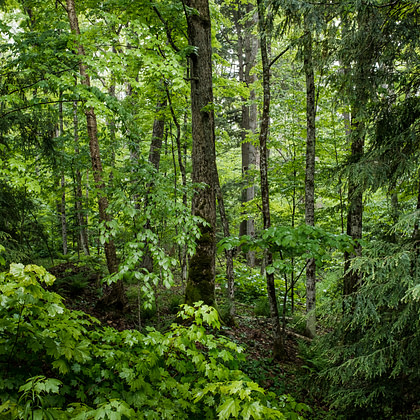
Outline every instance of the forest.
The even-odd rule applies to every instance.
[[[0,0],[0,419],[397,419],[420,419],[420,2],[411,0]]]

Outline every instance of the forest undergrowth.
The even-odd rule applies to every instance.
[[[287,354],[287,360],[274,360],[272,356],[272,323],[267,313],[261,315],[257,308],[259,302],[253,303],[235,302],[236,313],[234,325],[222,323],[219,333],[245,349],[245,357],[239,368],[264,389],[277,395],[289,394],[298,401],[303,402],[311,408],[311,414],[308,418],[315,419],[338,418],[319,395],[312,395],[306,387],[302,378],[306,373],[304,362],[299,353],[299,343],[307,345],[310,341],[296,325],[287,325],[285,333],[285,346]],[[98,319],[105,326],[109,326],[119,331],[139,329],[139,310],[141,321],[141,330],[152,327],[163,332],[176,320],[176,315],[183,300],[183,285],[177,282],[169,291],[162,287],[155,290],[158,303],[149,310],[139,309],[137,296],[128,290],[129,305],[124,312],[112,310],[98,306],[100,275],[92,271],[91,267],[76,264],[72,262],[64,262],[53,267],[49,270],[57,279],[54,286],[55,291],[64,296],[66,305],[69,309],[80,310]],[[218,305],[222,312],[227,298],[219,287],[216,291]],[[80,284],[80,278],[86,279]]]

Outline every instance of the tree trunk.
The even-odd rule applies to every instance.
[[[269,199],[268,172],[268,158],[267,141],[269,128],[270,110],[270,70],[267,49],[267,34],[265,24],[264,6],[261,0],[257,0],[258,8],[258,24],[260,39],[260,45],[263,73],[263,111],[261,120],[259,140],[260,144],[260,165],[261,187],[263,222],[264,229],[268,229],[271,225]],[[277,359],[282,359],[286,357],[284,341],[284,334],[281,329],[274,280],[274,273],[266,273],[267,289],[271,316],[273,324],[273,357]],[[273,257],[271,252],[267,249],[266,258],[266,266],[270,266],[273,262]]]
[[[89,245],[87,231],[87,216],[83,216],[83,205],[82,178],[79,166],[76,164],[76,183],[75,200],[76,214],[79,230],[79,236],[80,246],[83,251],[84,255],[90,255]],[[78,121],[77,108],[77,100],[73,104],[73,112],[74,134],[74,147],[76,160],[77,162],[80,154],[79,149]]]
[[[235,300],[234,278],[233,257],[234,249],[229,250],[225,250],[226,266],[226,276],[228,287],[228,296],[229,314],[227,318],[223,320],[230,325],[234,325],[235,321]],[[223,194],[220,185],[218,175],[216,175],[216,194],[219,208],[219,212],[223,228],[224,236],[226,238],[230,236],[229,223],[226,214],[224,203]]]
[[[63,255],[67,255],[68,251],[67,231],[67,227],[66,204],[66,186],[65,181],[64,172],[62,169],[60,182],[61,190],[61,201],[60,205],[61,221],[62,241],[63,251]]]
[[[104,192],[105,185],[103,179],[102,163],[100,155],[100,151],[97,133],[97,123],[94,109],[91,107],[84,110],[87,122],[87,127],[92,168],[95,184],[98,191],[98,199],[99,215],[100,221],[106,225],[111,221],[110,216],[107,214],[108,202]],[[126,303],[126,301],[122,279],[113,284],[109,293],[104,301],[107,304],[113,304],[124,307]],[[108,239],[104,246],[108,270],[110,274],[118,272],[118,263],[115,245],[112,239]],[[66,0],[67,10],[71,31],[80,37],[79,25],[74,0]],[[77,53],[80,57],[79,66],[81,81],[85,86],[90,87],[90,78],[87,72],[87,66],[82,62],[85,55],[83,45],[79,43],[77,49]]]
[[[195,48],[190,56],[191,76],[192,142],[192,183],[206,183],[204,187],[196,189],[192,202],[192,215],[201,217],[204,221],[200,227],[201,234],[197,240],[195,254],[191,257],[185,296],[185,300],[188,305],[201,300],[206,304],[214,305],[214,291],[216,239],[215,235],[216,213],[216,205],[214,184],[216,175],[215,164],[215,141],[213,100],[212,75],[211,23],[208,0],[185,0],[185,6],[196,11],[185,10],[187,21],[189,45]]]
[[[353,240],[357,240],[354,249],[354,253],[345,252],[345,271],[343,289],[343,296],[352,296],[357,290],[359,285],[360,279],[359,273],[351,269],[351,260],[356,257],[361,255],[362,249],[361,244],[357,241],[362,238],[363,201],[363,194],[362,189],[358,184],[355,179],[354,169],[352,169],[348,182],[348,196],[349,206],[347,218],[347,233]],[[361,124],[352,119],[352,126],[351,161],[353,164],[357,163],[363,155],[364,149],[364,138],[361,132]]]
[[[257,127],[257,107],[255,103],[255,90],[251,88],[249,100],[242,98],[243,103],[242,108],[242,122],[241,132],[242,142],[241,146],[242,166],[242,175],[244,182],[241,200],[243,204],[252,201],[255,197],[255,190],[254,181],[251,177],[250,168],[257,166],[257,150],[252,141],[247,141],[247,135],[256,133]],[[257,78],[255,74],[251,74],[251,71],[256,64],[256,58],[258,51],[258,39],[252,32],[252,28],[256,24],[257,14],[255,13],[252,19],[247,20],[244,28],[241,21],[244,17],[239,6],[235,23],[238,35],[238,50],[239,80],[243,82],[249,87],[255,82]],[[254,219],[248,216],[247,219],[242,221],[240,225],[240,235],[248,235],[251,237],[255,237],[255,226]],[[255,251],[247,251],[247,262],[250,267],[255,267]],[[246,8],[247,15],[253,11],[253,6],[247,3]],[[246,217],[246,210],[242,213]]]
[[[187,195],[186,191],[187,181],[185,166],[186,166],[183,160],[182,153],[183,152],[181,142],[181,127],[172,105],[172,102],[169,90],[166,87],[166,93],[169,104],[172,117],[174,123],[176,127],[177,132],[176,136],[177,154],[178,165],[180,170],[182,181],[183,190],[182,199],[183,205],[187,208]],[[181,280],[184,288],[187,278],[187,248],[185,243],[183,246],[180,246],[179,253],[179,259],[181,270]],[[187,121],[187,115],[185,112],[184,117],[184,124],[186,127]],[[183,226],[180,228],[185,232],[185,227]],[[176,171],[176,164],[174,161],[174,167]],[[184,151],[184,156],[186,155],[186,151]],[[184,128],[184,132],[186,131]]]
[[[162,110],[166,107],[167,103],[166,100],[159,100],[156,107],[156,116],[154,120],[153,128],[148,160],[157,173],[159,171],[161,151],[164,133],[165,122],[164,117],[162,114]],[[147,246],[143,259],[142,265],[149,273],[153,272],[153,257]],[[153,186],[153,182],[148,184],[145,200],[145,207],[149,206],[149,198],[151,190]],[[150,230],[152,229],[151,222],[148,218],[144,227],[144,228]]]
[[[316,140],[315,123],[316,112],[315,105],[315,94],[314,73],[312,53],[312,35],[306,24],[308,32],[305,42],[304,49],[304,65],[306,80],[306,104],[307,130],[306,153],[305,193],[305,222],[307,225],[314,226],[314,215],[315,193],[314,183],[315,173],[315,144]],[[306,311],[307,315],[306,326],[306,334],[311,338],[316,335],[316,317],[315,313],[316,301],[316,266],[314,258],[307,260],[306,277]]]
[[[67,255],[68,251],[67,228],[66,201],[66,189],[64,172],[64,168],[62,168],[61,173],[60,185],[61,189],[61,195],[60,212],[62,239],[63,255]],[[63,112],[63,107],[61,101],[59,104],[59,120],[58,137],[62,136],[64,131]],[[60,98],[62,96],[60,92]]]

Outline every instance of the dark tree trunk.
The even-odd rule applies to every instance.
[[[108,202],[104,192],[105,185],[103,179],[102,163],[100,153],[97,130],[97,123],[94,109],[91,107],[85,109],[89,142],[90,155],[95,185],[99,192],[98,197],[99,217],[101,222],[108,224],[111,219],[107,212]],[[118,282],[113,284],[109,292],[104,300],[104,304],[114,304],[121,307],[125,307],[126,301],[123,284],[120,279]],[[118,272],[118,263],[115,245],[112,239],[106,241],[104,246],[108,270],[110,274]],[[75,35],[80,35],[78,20],[74,0],[66,0],[67,11],[71,30]],[[90,78],[87,72],[87,68],[83,61],[85,55],[84,46],[78,43],[77,53],[80,57],[79,66],[79,70],[81,77],[81,83],[90,88]]]
[[[351,260],[357,256],[361,256],[362,250],[361,244],[358,242],[362,237],[363,203],[363,192],[361,186],[356,182],[354,169],[352,169],[348,182],[348,196],[349,206],[347,218],[347,233],[356,243],[354,249],[354,253],[345,252],[345,272],[343,288],[343,296],[351,296],[357,291],[360,280],[360,274],[356,271],[351,269]],[[351,148],[351,161],[354,165],[362,158],[364,151],[364,138],[362,132],[361,123],[352,120],[352,131],[351,135],[352,139]]]
[[[363,219],[363,192],[364,188],[363,181],[360,181],[358,166],[364,155],[364,142],[366,125],[364,119],[364,115],[375,84],[372,72],[376,72],[376,60],[372,50],[375,46],[375,42],[368,29],[371,24],[371,9],[368,5],[366,8],[360,9],[355,17],[357,23],[358,39],[360,44],[356,50],[355,57],[346,58],[346,62],[344,66],[344,73],[346,77],[350,76],[350,84],[347,79],[348,89],[348,95],[351,107],[351,116],[350,121],[345,119],[347,133],[351,141],[350,169],[348,183],[348,200],[347,233],[355,242],[354,253],[345,253],[343,292],[344,297],[351,297],[348,309],[353,311],[355,303],[354,296],[360,286],[361,278],[360,273],[350,268],[352,259],[362,255],[362,247],[359,241],[362,237]]]
[[[62,239],[63,245],[63,255],[67,255],[68,251],[67,228],[66,202],[66,186],[64,174],[64,172],[62,169],[60,182],[61,190],[61,202],[60,204],[61,222]]]
[[[63,255],[67,255],[68,251],[67,228],[66,201],[66,188],[64,172],[64,168],[62,168],[61,173],[60,185],[61,187],[61,200],[60,207],[61,223],[62,241],[63,251]],[[64,131],[63,110],[62,101],[59,104],[59,123],[58,136],[61,137]],[[61,92],[60,97],[61,99]]]
[[[80,246],[83,251],[85,255],[90,255],[89,245],[87,231],[87,215],[83,216],[83,205],[82,178],[79,166],[76,164],[76,176],[75,174],[76,181],[75,202],[77,222],[78,221]],[[73,104],[73,112],[74,134],[74,146],[76,161],[78,161],[79,153],[79,142],[78,125],[77,104],[76,100]]]
[[[170,93],[168,89],[166,89],[166,93],[170,108],[173,121],[176,127],[177,135],[176,133],[177,156],[178,164],[181,175],[182,181],[183,190],[182,201],[184,206],[187,207],[187,195],[186,191],[187,181],[185,166],[182,154],[183,150],[181,143],[181,127],[172,105],[171,97]],[[185,244],[179,248],[179,259],[181,270],[181,276],[182,284],[184,287],[187,279],[187,270],[188,266],[187,255],[187,249]],[[187,116],[185,112],[185,124],[186,125]],[[176,172],[176,164],[174,161],[174,167]],[[185,226],[180,227],[185,231]],[[184,158],[186,154],[184,151]]]
[[[203,188],[197,188],[192,200],[192,215],[201,217],[206,222],[200,225],[201,234],[196,243],[196,253],[191,257],[185,296],[185,300],[188,305],[201,300],[206,304],[214,305],[215,254],[216,248],[215,227],[216,219],[215,180],[216,175],[215,164],[215,142],[212,77],[211,23],[208,0],[185,0],[185,6],[196,10],[194,11],[186,10],[189,44],[196,49],[190,56],[191,76],[192,142],[192,183],[206,183]]]
[[[165,121],[164,116],[162,112],[165,108],[167,104],[167,100],[158,101],[156,109],[156,115],[153,126],[152,136],[152,140],[150,146],[149,152],[149,156],[148,160],[157,172],[159,171],[161,151],[163,141],[164,133]]]
[[[271,225],[269,198],[268,173],[268,154],[267,143],[269,127],[270,111],[270,73],[269,60],[267,50],[267,34],[265,22],[264,7],[262,0],[257,0],[258,8],[258,23],[260,39],[260,45],[263,73],[263,111],[261,120],[259,140],[260,144],[260,165],[261,187],[263,222],[264,229],[268,229]],[[286,357],[284,341],[284,333],[281,328],[274,281],[274,273],[266,273],[267,288],[270,307],[270,311],[273,324],[273,356],[277,359],[282,359]],[[266,266],[273,264],[273,258],[272,253],[268,250],[266,254]]]
[[[161,152],[162,145],[164,134],[165,120],[162,112],[167,104],[165,99],[157,102],[156,112],[156,116],[154,120],[153,128],[148,160],[157,173],[159,171]],[[143,260],[142,265],[149,273],[153,272],[153,264],[154,266],[153,257],[147,247]],[[153,188],[153,181],[147,187],[147,191],[145,199],[145,208],[149,205],[151,189]],[[151,221],[147,220],[144,228],[149,230],[152,229]]]
[[[304,65],[306,80],[306,108],[307,128],[306,151],[305,193],[305,222],[307,225],[314,226],[315,189],[314,185],[315,171],[315,144],[316,140],[315,123],[316,112],[315,105],[315,92],[314,73],[312,53],[312,35],[309,29],[305,42],[304,49]],[[316,333],[316,318],[315,314],[316,298],[316,266],[314,258],[307,260],[306,277],[306,310],[307,314],[306,329],[306,334],[310,337],[314,337]]]

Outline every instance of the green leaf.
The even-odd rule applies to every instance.
[[[59,392],[59,388],[62,384],[62,382],[60,380],[52,378],[48,378],[45,382],[45,391],[48,393],[57,393]]]
[[[239,413],[240,406],[239,405],[239,401],[235,399],[231,398],[229,398],[219,407],[218,412],[218,418],[221,419],[228,419],[231,415],[233,418],[237,418]]]
[[[58,359],[53,362],[52,365],[55,369],[58,369],[61,374],[65,374],[69,372],[69,367],[67,363],[64,359]]]

